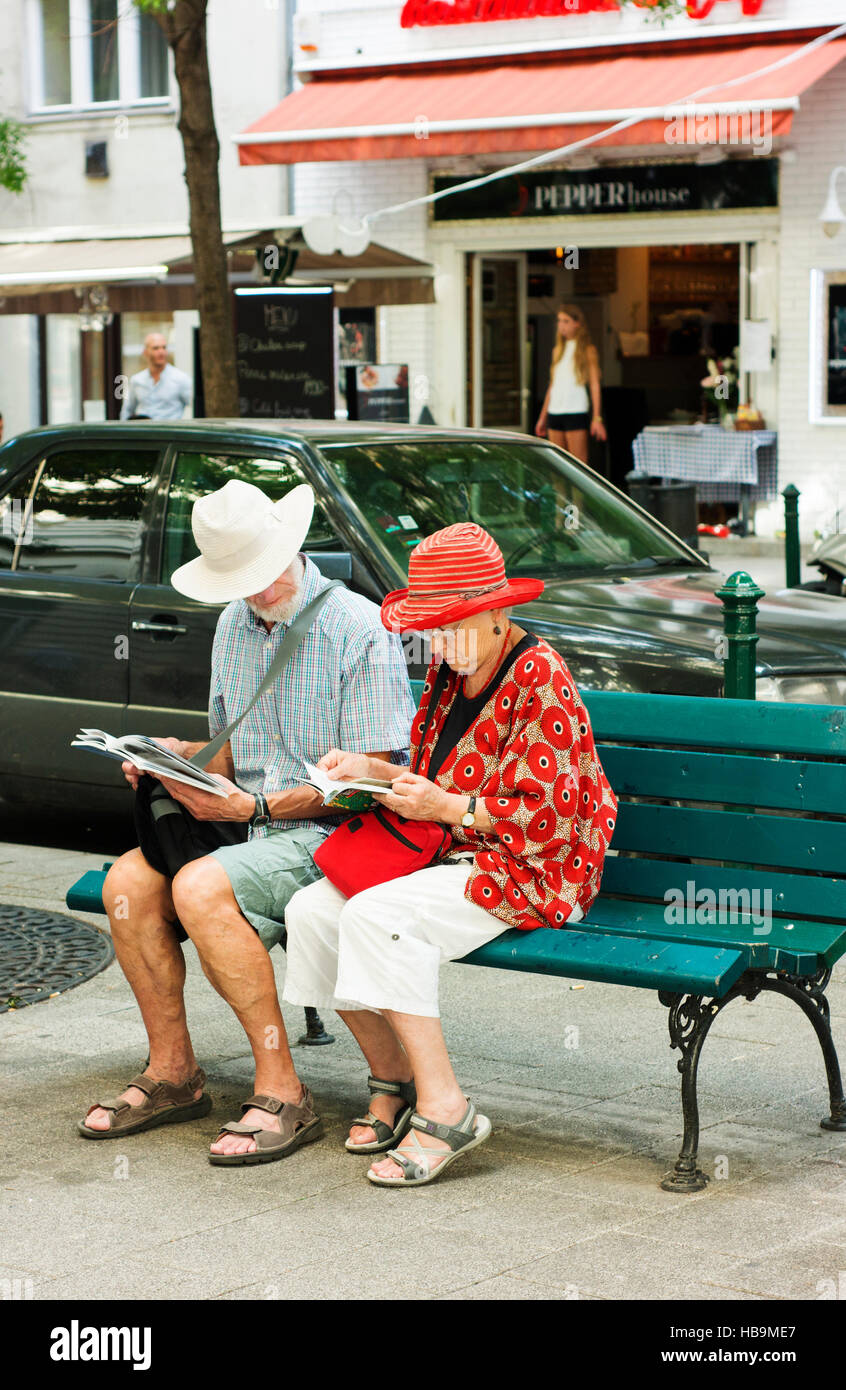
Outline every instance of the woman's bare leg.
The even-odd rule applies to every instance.
[[[565,440],[563,447],[575,457],[584,463],[588,462],[589,439],[588,431],[584,430],[562,432]]]
[[[467,1109],[467,1100],[457,1081],[447,1051],[440,1019],[385,1010],[383,1016],[395,1033],[411,1064],[418,1093],[417,1112],[429,1119],[449,1125],[458,1124]],[[402,1177],[402,1170],[394,1161],[388,1158],[370,1165],[379,1176],[391,1178]],[[444,1141],[415,1131],[417,1139],[425,1148],[445,1153],[449,1152],[449,1147]],[[396,1147],[402,1151],[412,1148],[410,1139],[405,1139]]]
[[[410,1081],[413,1077],[411,1063],[395,1032],[382,1014],[364,1010],[349,1011],[339,1010],[339,1015],[355,1037],[368,1063],[371,1075],[383,1080],[398,1081]],[[378,1118],[392,1125],[396,1115],[406,1104],[402,1097],[386,1095],[371,1096],[369,1107]],[[349,1136],[353,1143],[364,1144],[375,1142],[377,1134],[368,1126],[352,1126]]]

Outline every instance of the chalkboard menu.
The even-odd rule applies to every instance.
[[[409,389],[407,364],[379,364],[366,363],[346,366],[347,404],[349,419],[404,423],[409,423]]]
[[[241,418],[279,418],[334,419],[335,409],[335,373],[333,291],[329,288],[297,289],[236,289],[236,348]]]

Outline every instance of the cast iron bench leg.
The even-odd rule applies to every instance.
[[[670,1010],[668,1018],[671,1048],[679,1048],[682,1054],[677,1065],[682,1077],[682,1098],[684,1130],[682,1147],[674,1168],[663,1177],[660,1186],[665,1190],[680,1193],[689,1193],[703,1190],[709,1178],[697,1165],[699,1126],[697,1094],[697,1073],[700,1054],[710,1026],[724,1001],[705,999],[701,996],[674,994],[660,991],[659,1001]]]
[[[752,1001],[761,991],[776,992],[796,1002],[812,1023],[823,1053],[829,1089],[830,1115],[820,1121],[821,1128],[846,1133],[846,1108],[838,1059],[830,1027],[828,1001],[824,992],[832,971],[824,969],[813,976],[766,975],[759,972],[744,975],[720,1001],[698,996],[659,992],[660,1002],[669,1008],[670,1046],[681,1050],[682,1055],[677,1065],[682,1077],[682,1099],[684,1123],[683,1144],[674,1169],[665,1176],[660,1185],[664,1190],[687,1193],[702,1190],[709,1179],[697,1166],[699,1123],[696,1085],[699,1057],[709,1029],[716,1015],[732,1000],[742,996]]]
[[[306,1023],[306,1033],[300,1036],[298,1040],[300,1045],[315,1046],[330,1044],[334,1042],[334,1036],[328,1034],[316,1008],[307,1005],[304,1010]]]
[[[783,975],[763,978],[761,985],[763,989],[781,994],[797,1003],[812,1023],[822,1050],[828,1080],[830,1107],[830,1115],[821,1119],[820,1124],[823,1129],[842,1132],[846,1131],[846,1101],[844,1097],[838,1058],[831,1032],[829,1016],[829,1004],[824,992],[832,972],[828,968],[811,977],[803,977]]]

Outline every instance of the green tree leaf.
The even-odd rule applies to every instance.
[[[12,119],[0,117],[0,187],[17,194],[22,191],[26,180],[26,163],[23,149],[25,134],[24,127]]]

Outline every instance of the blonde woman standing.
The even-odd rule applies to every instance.
[[[593,343],[582,311],[574,304],[563,304],[558,311],[556,344],[553,351],[549,385],[535,429],[537,436],[547,436],[551,442],[586,463],[588,456],[588,434],[603,442],[607,437],[601,413],[601,381],[598,352]]]

